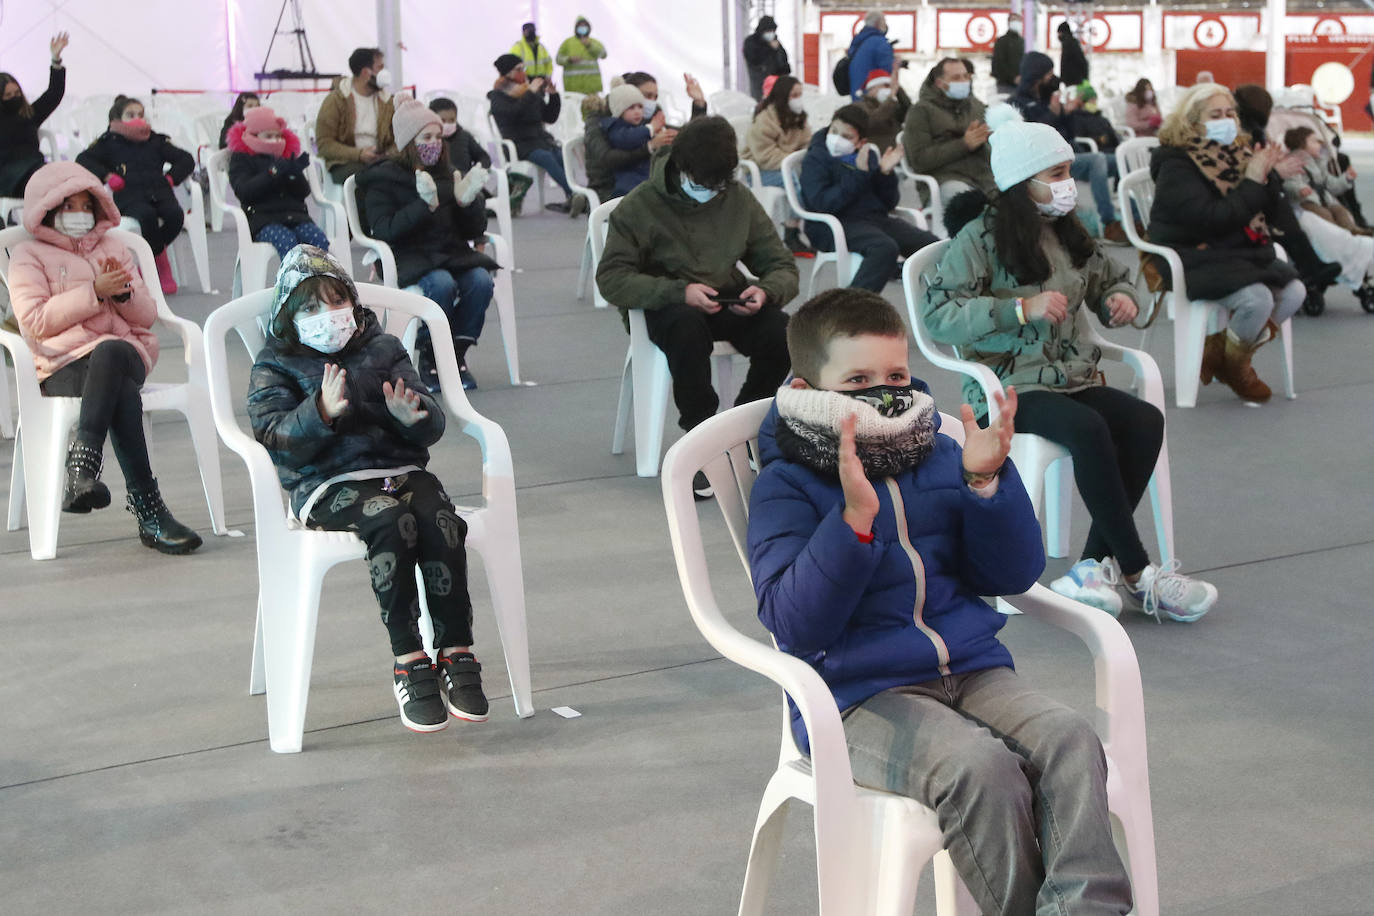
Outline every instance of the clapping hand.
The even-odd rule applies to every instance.
[[[984,429],[978,427],[972,408],[967,404],[961,405],[960,416],[964,428],[963,465],[965,471],[973,475],[993,475],[1002,467],[1009,453],[1014,432],[1014,419],[1017,407],[1017,395],[1014,387],[1008,386],[1004,393],[994,392],[993,396],[999,411],[998,419]]]
[[[892,172],[901,161],[904,151],[901,144],[896,144],[882,153],[879,162],[880,171],[884,174],[891,174]]]
[[[851,413],[841,421],[838,457],[838,470],[844,498],[843,520],[859,535],[871,534],[872,525],[880,506],[876,490],[866,476],[862,463],[858,456],[855,441],[857,414]]]
[[[1110,318],[1109,327],[1120,327],[1134,320],[1138,313],[1138,306],[1130,297],[1123,293],[1118,292],[1109,296],[1106,302]]]
[[[130,289],[132,274],[116,259],[111,257],[103,260],[100,265],[102,271],[96,277],[93,283],[94,290],[98,297],[104,299],[125,293]]]
[[[421,405],[422,403],[418,392],[407,388],[403,379],[397,379],[394,386],[388,382],[383,382],[382,387],[386,405],[392,416],[404,426],[409,427],[426,418],[430,414]]]
[[[347,411],[349,403],[346,393],[346,370],[334,363],[326,363],[317,403],[319,413],[326,423],[331,423]]]
[[[978,150],[989,138],[991,131],[986,122],[979,120],[969,124],[965,131],[962,139],[965,146],[969,151]]]

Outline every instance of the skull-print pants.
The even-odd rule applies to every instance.
[[[384,479],[339,482],[318,497],[307,522],[313,528],[355,532],[366,544],[372,586],[381,609],[381,618],[388,631],[393,654],[399,657],[422,649],[418,628],[419,596],[416,574],[417,566],[423,578],[427,605],[434,629],[435,650],[472,644],[472,606],[468,592],[465,544],[467,527],[434,475],[421,471]]]

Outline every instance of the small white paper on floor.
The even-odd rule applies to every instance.
[[[582,714],[573,708],[566,706],[554,707],[550,710],[564,719],[579,718]]]

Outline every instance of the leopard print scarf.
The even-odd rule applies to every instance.
[[[1254,153],[1246,141],[1248,135],[1243,133],[1230,146],[1224,146],[1203,136],[1192,138],[1184,148],[1190,158],[1208,180],[1225,196],[1243,180],[1245,167]],[[1254,234],[1266,239],[1270,235],[1265,216],[1261,210],[1250,220],[1249,227]]]

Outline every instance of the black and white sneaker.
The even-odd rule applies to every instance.
[[[701,501],[708,500],[714,497],[714,493],[710,483],[704,472],[699,471],[694,475],[693,484],[693,493],[696,500]]]
[[[428,656],[406,663],[395,663],[393,669],[394,680],[393,689],[400,711],[401,719],[406,728],[416,732],[428,733],[444,729],[448,723],[448,714],[441,694],[439,671]]]
[[[443,699],[449,713],[455,717],[474,722],[483,722],[488,720],[489,703],[482,689],[480,676],[481,666],[471,652],[459,652],[448,656],[441,656],[438,664],[441,670]]]

